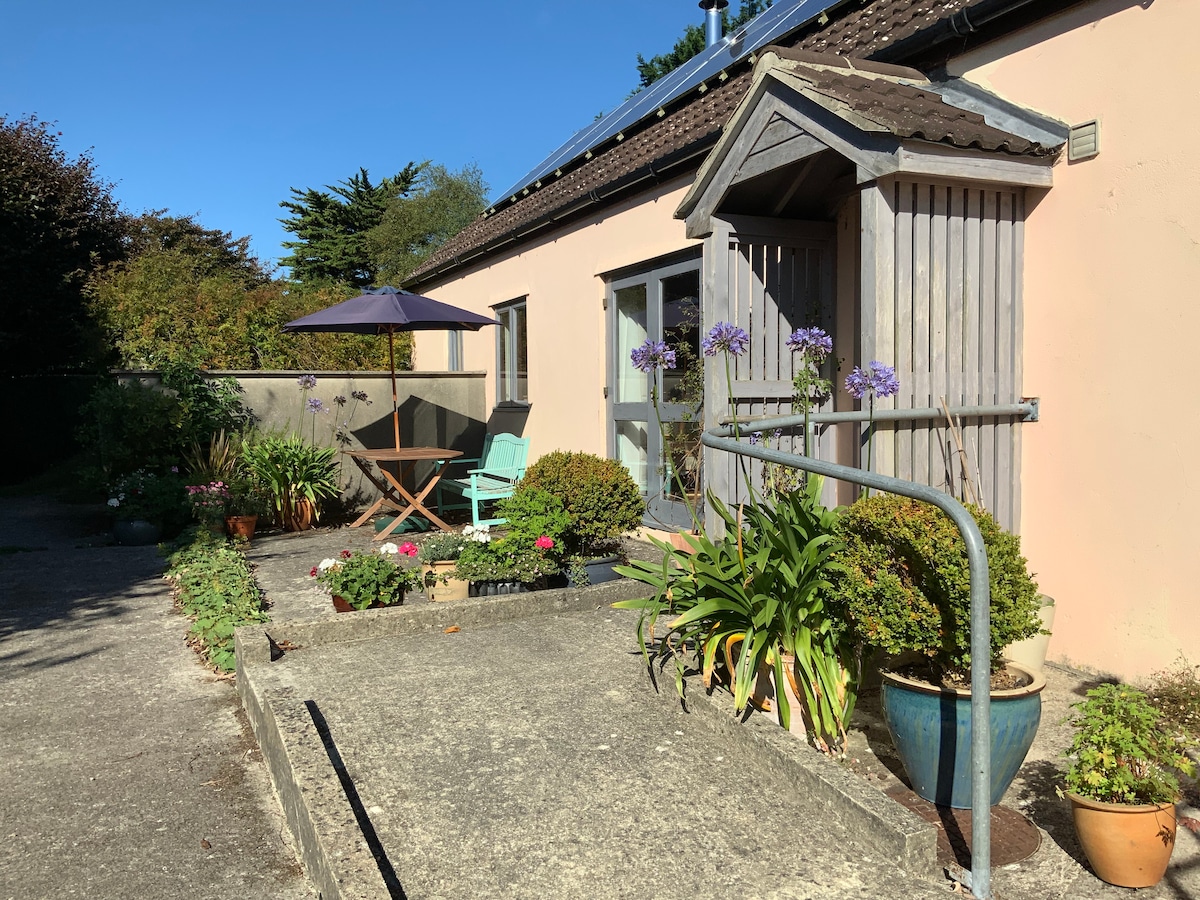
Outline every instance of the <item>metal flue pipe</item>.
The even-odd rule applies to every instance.
[[[728,0],[700,0],[699,7],[705,11],[706,47],[710,47],[720,41],[722,37],[722,11],[728,7]]]

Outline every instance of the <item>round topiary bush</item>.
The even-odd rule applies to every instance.
[[[517,493],[535,488],[545,490],[559,499],[570,518],[570,525],[563,535],[568,555],[594,555],[623,534],[640,526],[645,505],[638,488],[628,471],[620,462],[584,452],[555,451],[541,457],[529,466],[517,489]]]
[[[953,521],[935,505],[884,493],[857,502],[844,511],[836,530],[845,547],[835,558],[840,565],[831,579],[830,611],[842,617],[863,645],[895,655],[909,650],[929,659],[938,677],[961,678],[970,668],[970,581],[965,545]],[[989,568],[992,666],[997,667],[1003,647],[1040,631],[1038,588],[1020,551],[1019,537],[1003,530],[986,510],[968,506],[979,527],[985,545]]]

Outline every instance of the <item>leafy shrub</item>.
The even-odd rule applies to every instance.
[[[419,562],[426,564],[443,561],[454,561],[458,559],[470,539],[461,534],[450,532],[440,532],[431,536],[420,545],[418,555]]]
[[[836,559],[840,566],[834,576],[830,602],[863,645],[894,654],[911,651],[930,659],[938,677],[962,678],[970,666],[970,584],[965,545],[953,521],[935,506],[895,495],[879,495],[853,503],[840,518],[837,531],[846,548]],[[997,667],[1003,647],[1038,633],[1040,628],[1038,590],[1021,554],[1019,538],[1002,530],[989,513],[980,508],[968,507],[980,528],[988,557],[991,600],[991,665]]]
[[[218,670],[228,672],[235,668],[233,629],[242,625],[268,621],[264,599],[252,576],[250,566],[241,552],[200,531],[191,545],[176,552],[169,558],[166,576],[175,585],[177,605],[194,620],[189,632],[189,643]]]
[[[1163,724],[1174,731],[1185,744],[1193,748],[1200,749],[1200,666],[1191,666],[1181,658],[1173,667],[1160,671],[1151,676],[1146,692],[1154,706],[1161,711]]]
[[[1088,691],[1086,700],[1072,706],[1079,711],[1069,720],[1076,732],[1067,754],[1075,759],[1066,776],[1067,790],[1100,802],[1130,804],[1174,802],[1180,798],[1180,784],[1171,769],[1194,775],[1196,767],[1184,753],[1184,745],[1143,692],[1127,685],[1105,684]]]
[[[185,502],[186,498],[185,485],[177,474],[171,473],[160,475],[146,469],[139,469],[115,481],[109,490],[108,506],[117,520],[128,521],[138,519],[155,523],[168,530],[176,530],[187,516]]]
[[[81,409],[81,424],[77,432],[77,439],[93,462],[80,475],[82,481],[91,488],[97,489],[141,468],[165,469],[181,458],[179,437],[182,414],[177,400],[161,391],[137,382],[104,384],[97,388]]]
[[[456,577],[471,581],[519,581],[527,583],[540,583],[546,576],[560,573],[564,543],[563,536],[570,528],[570,519],[560,500],[547,491],[536,488],[515,491],[514,496],[500,502],[497,509],[508,521],[508,530],[500,539],[470,540],[463,547],[456,566]]]
[[[512,499],[516,500],[524,492],[537,488],[547,491],[561,502],[570,520],[569,528],[563,533],[566,554],[594,555],[617,538],[640,525],[645,506],[639,490],[626,468],[620,462],[581,452],[555,451],[540,458],[529,466]]]
[[[197,367],[184,362],[174,361],[163,365],[161,371],[163,386],[175,392],[180,412],[180,430],[179,439],[181,447],[207,446],[216,434],[245,432],[255,424],[256,416],[241,403],[240,395],[245,392],[235,377],[206,378]]]

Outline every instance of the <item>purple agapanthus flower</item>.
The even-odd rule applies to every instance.
[[[756,445],[762,442],[762,432],[753,432],[749,437],[749,441],[750,445]]]
[[[861,399],[865,396],[878,397],[887,397],[897,394],[900,386],[893,367],[885,365],[873,360],[865,370],[857,366],[845,379],[845,389],[856,399]]]
[[[676,355],[674,350],[669,349],[665,341],[658,341],[646,340],[641,346],[634,348],[631,352],[631,360],[634,367],[648,374],[652,373],[659,368],[668,369],[674,369],[676,365]]]
[[[357,401],[370,403],[367,393],[364,391],[352,391],[351,396],[353,399]]]
[[[828,333],[818,327],[799,328],[786,339],[787,347],[794,352],[802,352],[815,362],[823,361],[832,351],[832,340]]]
[[[347,398],[342,395],[337,395],[332,398],[333,403],[340,407],[344,406],[347,402]]]
[[[702,348],[705,355],[714,356],[721,352],[726,352],[734,356],[739,356],[749,348],[749,337],[744,329],[727,322],[719,322],[710,329],[709,333],[702,341]]]
[[[316,387],[317,381],[316,375],[302,375],[297,378],[297,383],[302,390],[310,390]]]
[[[306,405],[309,412],[315,415],[315,414],[325,412],[325,406],[322,400],[318,398],[309,398]]]

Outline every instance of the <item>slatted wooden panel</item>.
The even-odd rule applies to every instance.
[[[745,329],[751,338],[750,351],[732,360],[734,410],[741,422],[765,416],[792,415],[792,382],[797,362],[785,343],[788,336],[800,326],[819,325],[833,335],[834,326],[832,229],[824,223],[783,223],[773,220],[739,220],[719,234],[720,244],[709,244],[725,257],[713,273],[718,289],[712,293],[705,317],[706,328],[720,321],[729,321]],[[756,461],[711,452],[706,460],[707,471],[720,470],[709,482],[721,496],[735,502],[746,497],[746,476],[758,491],[763,484],[762,465]],[[705,395],[714,417],[730,413],[723,357],[717,356],[715,389]],[[791,434],[762,436],[775,449],[801,452],[803,445],[800,429]],[[834,459],[833,428],[819,433],[812,451],[817,458]]]
[[[864,303],[875,302],[874,338],[863,349],[864,363],[873,358],[895,365],[902,389],[895,399],[895,408],[937,407],[943,395],[950,405],[1009,403],[1019,398],[1022,383],[1020,349],[1023,192],[901,180],[882,183],[892,221],[878,223],[878,233],[890,236],[894,288],[890,296],[864,297]],[[960,469],[948,431],[941,422],[904,424],[879,430],[873,469],[952,491],[959,496]],[[964,438],[984,504],[1007,528],[1016,526],[1019,454],[1018,427],[1009,420],[965,420]]]

